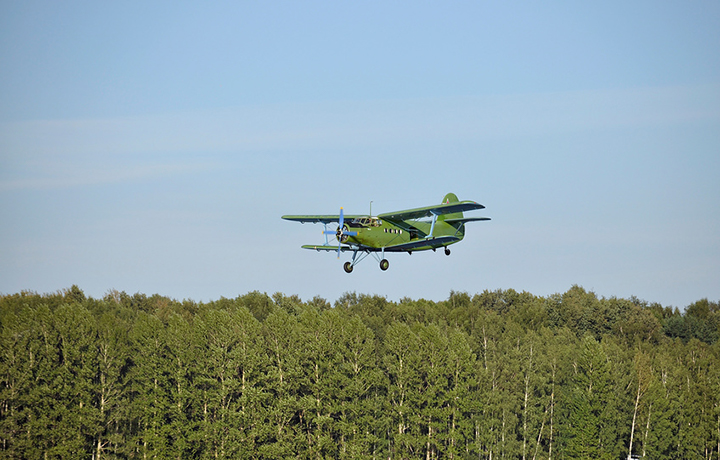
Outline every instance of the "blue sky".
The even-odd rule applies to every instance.
[[[113,289],[205,301],[257,291],[335,300],[345,292],[443,300],[453,290],[471,293],[510,288],[548,296],[578,284],[603,296],[631,297],[681,308],[703,297],[720,300],[720,5],[716,2],[412,2],[117,2],[0,2],[0,292],[52,292],[76,284],[96,298]],[[430,252],[392,255],[387,273],[368,258],[349,276],[334,255],[301,250],[301,244],[322,243],[321,226],[281,221],[281,214],[336,213],[342,205],[347,213],[386,212],[438,203],[447,192],[484,204],[491,221],[472,224],[450,257]]]

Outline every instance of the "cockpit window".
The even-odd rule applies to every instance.
[[[368,227],[368,226],[377,227],[381,226],[382,222],[377,218],[372,218],[364,217],[362,218],[356,218],[352,221],[355,225],[356,224]]]

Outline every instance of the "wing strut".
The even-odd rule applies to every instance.
[[[433,236],[434,227],[437,220],[438,215],[436,211],[435,212],[434,210],[430,212],[434,215],[433,216],[432,222],[428,238],[432,238]]]

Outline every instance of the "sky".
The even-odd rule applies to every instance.
[[[508,288],[543,296],[562,293],[577,284],[601,297],[635,298],[681,309],[700,299],[720,300],[720,5],[717,1],[497,2],[477,1],[363,2],[7,1],[0,0],[0,294],[28,291],[50,293],[76,285],[97,299],[114,290],[206,302],[256,291],[335,301],[346,292],[400,298],[443,300],[453,291],[476,293]],[[380,213],[436,204],[449,192],[487,207],[471,214],[493,220],[468,224],[465,238],[447,258],[441,251],[389,255],[390,269],[384,273],[370,257],[346,275],[341,266],[351,256],[302,250],[300,245],[323,243],[322,226],[281,220],[284,214],[353,214]]]

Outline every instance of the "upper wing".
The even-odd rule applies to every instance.
[[[391,221],[399,221],[411,219],[418,219],[434,215],[438,215],[462,212],[480,209],[484,209],[484,206],[472,201],[464,201],[446,204],[442,204],[394,212],[377,215],[379,218]]]
[[[461,218],[451,219],[446,219],[445,222],[448,223],[452,224],[459,223],[465,223],[475,221],[487,221],[492,220],[488,217],[465,217]]]
[[[340,216],[338,215],[284,215],[282,219],[304,223],[338,223]],[[348,221],[363,216],[355,215],[344,215],[344,220]]]

